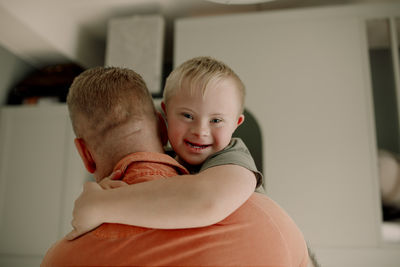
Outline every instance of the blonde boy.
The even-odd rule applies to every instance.
[[[117,188],[108,193],[107,201],[102,200],[101,190],[85,190],[75,204],[73,225],[75,229],[67,237],[72,239],[92,229],[105,222],[119,223],[163,229],[186,228],[206,226],[220,221],[237,209],[253,192],[256,184],[261,185],[263,176],[258,172],[249,152],[241,139],[232,138],[233,131],[244,121],[243,106],[245,93],[243,84],[239,78],[226,64],[209,57],[198,57],[187,61],[175,69],[167,79],[162,106],[168,125],[168,139],[177,156],[178,161],[195,174],[170,178],[162,183],[156,181],[130,187],[131,193],[129,199],[121,199]],[[108,178],[100,182],[103,188],[111,188],[122,185]],[[90,210],[102,210],[103,212],[95,214]],[[154,211],[164,210],[156,215]],[[116,197],[109,197],[112,193]],[[145,193],[151,190],[151,194]]]
[[[168,136],[171,146],[177,155],[178,161],[194,173],[214,166],[225,164],[236,164],[244,167],[254,172],[257,178],[257,184],[261,185],[262,175],[257,170],[249,152],[241,140],[237,139],[232,139],[232,135],[236,128],[244,122],[243,112],[244,108],[245,86],[233,70],[223,63],[210,57],[198,57],[186,61],[172,72],[167,79],[164,91],[164,100],[162,104],[168,124]]]

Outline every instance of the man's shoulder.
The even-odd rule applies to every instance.
[[[282,212],[283,210],[278,204],[269,197],[266,195],[262,193],[254,192],[250,197],[245,203],[247,205],[253,209],[258,209],[260,213],[261,212],[269,214],[272,212],[278,212],[276,211]]]
[[[250,197],[237,211],[239,216],[247,216],[250,220],[250,218],[256,223],[264,225],[269,224],[274,225],[274,227],[281,228],[285,227],[292,228],[292,230],[298,231],[298,229],[292,218],[290,216],[279,204],[264,194],[260,193],[254,192]]]
[[[292,253],[292,256],[302,258],[306,254],[307,248],[302,231],[299,228],[291,216],[275,201],[263,194],[259,193],[253,193],[246,203],[242,206],[244,210],[249,209],[251,212],[252,220],[258,220],[254,227],[256,229],[261,229],[264,227],[268,227],[274,233],[279,233],[279,237],[277,237],[275,245],[280,244],[289,248]]]

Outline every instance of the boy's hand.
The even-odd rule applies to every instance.
[[[120,179],[122,175],[122,171],[116,171],[109,176],[100,181],[98,184],[94,182],[86,182],[84,186],[83,191],[75,202],[73,213],[73,219],[71,223],[73,227],[73,229],[70,233],[66,235],[66,239],[71,240],[76,238],[94,229],[104,222],[101,218],[101,207],[102,203],[101,196],[104,192],[102,191],[106,189],[111,189],[128,185],[128,184],[120,180],[114,180],[116,179]]]
[[[121,180],[119,179],[122,177],[123,173],[119,170],[118,170],[114,172],[109,176],[104,178],[99,182],[99,185],[104,189],[111,189],[120,187],[128,185],[128,184]]]
[[[98,208],[94,205],[101,205],[101,194],[103,190],[100,185],[94,182],[86,182],[83,187],[83,191],[76,201],[75,201],[73,213],[73,219],[71,223],[74,229],[65,237],[68,241],[76,238],[96,228],[102,223],[100,218],[100,214],[98,214]]]

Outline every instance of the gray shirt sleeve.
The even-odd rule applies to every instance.
[[[257,181],[256,191],[259,192],[264,193],[264,185],[263,176],[261,172],[259,172],[253,159],[248,149],[244,143],[240,138],[232,138],[230,144],[224,149],[210,156],[202,165],[200,169],[200,172],[204,170],[215,166],[231,164],[241,166],[248,169],[254,173]]]

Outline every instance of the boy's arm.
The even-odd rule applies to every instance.
[[[184,175],[121,187],[110,190],[104,190],[98,185],[90,182],[85,185],[84,190],[75,203],[73,225],[74,229],[66,238],[72,239],[95,228],[102,223],[118,223],[158,229],[166,229],[189,228],[207,226],[218,222],[224,219],[244,203],[254,191],[256,184],[255,176],[253,172],[243,167],[235,165],[223,165],[210,168],[193,175]]]

